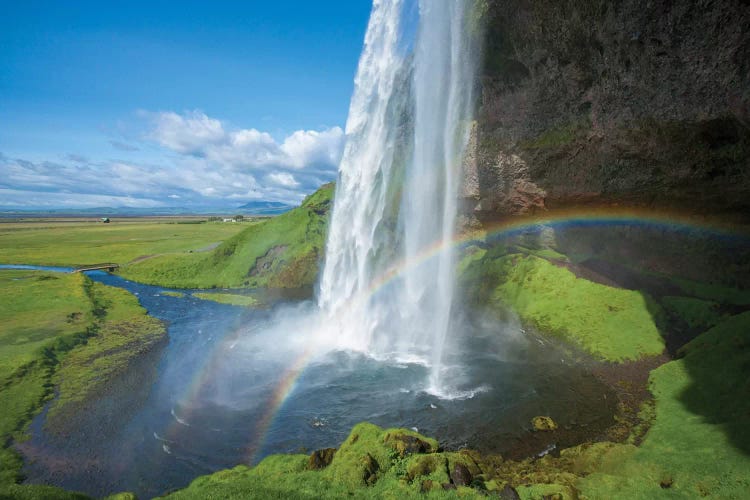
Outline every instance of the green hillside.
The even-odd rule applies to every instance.
[[[228,288],[251,287],[294,288],[312,285],[315,280],[324,248],[329,213],[335,186],[330,182],[305,199],[301,206],[283,214],[258,224],[253,225],[225,241],[212,251],[200,253],[181,252],[166,254],[124,266],[119,272],[127,279],[155,285],[183,288],[207,288],[224,287]]]

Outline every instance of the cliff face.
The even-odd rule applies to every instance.
[[[481,102],[470,154],[474,177],[463,193],[469,209],[487,213],[518,214],[582,204],[629,204],[717,213],[750,213],[750,1],[742,0],[677,2],[668,0],[610,2],[606,0],[488,0],[486,45],[481,82]]]

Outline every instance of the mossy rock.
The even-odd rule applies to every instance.
[[[555,431],[558,427],[552,418],[548,416],[536,416],[531,421],[534,431]]]
[[[389,446],[398,453],[401,458],[410,454],[420,454],[437,452],[438,448],[438,444],[436,440],[422,436],[414,432],[401,429],[387,432],[384,438],[384,443]]]
[[[326,449],[317,450],[313,452],[310,456],[308,463],[307,470],[315,470],[322,469],[328,466],[332,461],[334,457],[337,450],[334,448],[324,448]]]
[[[412,457],[407,467],[407,476],[411,482],[421,477],[428,477],[436,484],[440,484],[449,481],[448,468],[448,461],[444,454],[429,454],[425,455],[419,455]]]

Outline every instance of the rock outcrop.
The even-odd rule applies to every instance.
[[[487,0],[487,29],[477,129],[468,153],[475,165],[477,182],[467,210],[507,214],[521,214],[582,204],[624,204],[715,213],[750,213],[750,29],[750,2],[744,0],[676,2],[664,0],[610,2],[601,0],[547,2],[540,0]]]

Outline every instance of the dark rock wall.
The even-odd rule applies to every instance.
[[[474,188],[463,192],[469,209],[514,214],[582,204],[630,204],[714,213],[750,214],[750,0],[702,1],[488,0],[488,19],[477,126],[470,156],[476,164]]]

